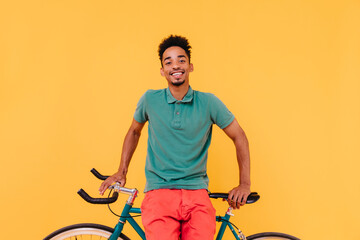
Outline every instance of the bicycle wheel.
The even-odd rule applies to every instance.
[[[108,239],[114,230],[114,229],[111,228],[103,225],[95,224],[86,223],[82,224],[77,224],[68,226],[60,229],[52,233],[43,239],[46,240],[69,240],[76,239],[89,240],[94,239],[103,240]],[[121,233],[120,238],[119,236],[118,240],[130,240],[127,236]]]
[[[263,239],[270,240],[300,240],[300,239],[290,235],[282,233],[274,232],[263,232],[265,233],[260,233],[248,236],[247,239],[248,240],[259,240]]]

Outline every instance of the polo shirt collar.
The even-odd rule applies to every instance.
[[[193,98],[193,91],[190,85],[189,88],[189,89],[187,93],[181,101],[180,99],[180,101],[174,98],[171,93],[168,86],[167,90],[166,88],[167,98],[167,102],[170,104],[177,102],[188,103],[186,102],[191,102]]]

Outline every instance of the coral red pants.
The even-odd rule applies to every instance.
[[[214,238],[215,230],[215,210],[212,205],[207,192],[205,189],[195,190],[171,189],[159,189],[147,192],[141,206],[142,216],[142,221],[145,229],[146,239],[149,240],[178,240],[180,235],[182,240],[211,240]]]

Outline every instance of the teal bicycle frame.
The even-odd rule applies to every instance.
[[[128,199],[124,207],[121,215],[119,221],[115,227],[113,232],[108,240],[117,240],[120,236],[123,230],[125,222],[128,222],[141,238],[141,239],[146,240],[145,232],[134,219],[129,213],[141,214],[141,208],[133,208],[133,204],[138,193],[138,191],[136,188],[132,189],[121,187],[119,183],[115,183],[115,184],[108,188],[115,190],[116,194],[119,193],[124,193],[129,195]],[[217,235],[216,240],[220,240],[223,238],[226,228],[228,227],[234,235],[235,239],[239,240],[246,239],[241,230],[236,231],[232,224],[229,220],[231,216],[233,216],[231,207],[229,207],[228,210],[224,216],[217,216],[216,219],[217,222],[221,222],[221,225]],[[113,199],[114,198],[102,199],[95,199],[88,196],[82,189],[77,193],[85,200],[91,203],[102,204],[107,204],[117,201],[117,196]],[[224,199],[227,198],[227,194],[219,193],[208,194],[210,198],[220,198]],[[94,168],[90,171],[98,178],[104,181],[107,177],[100,174]],[[257,195],[257,193],[251,193],[248,198],[253,194],[255,195],[253,200],[248,203],[254,202],[258,200],[260,196]]]
[[[146,240],[145,234],[143,230],[130,214],[130,213],[141,214],[141,212],[140,208],[134,208],[132,207],[132,203],[127,202],[122,212],[121,216],[117,225],[115,226],[114,231],[109,240],[117,240],[121,233],[126,222],[127,221],[137,233],[141,238],[141,239]],[[216,240],[221,240],[227,227],[230,229],[234,236],[236,240],[240,240],[242,239],[238,236],[240,235],[241,237],[242,233],[240,232],[238,233],[229,221],[230,218],[232,214],[231,212],[231,208],[229,208],[225,215],[226,216],[217,216],[216,219],[217,222],[222,222],[216,238]]]
[[[123,229],[125,222],[128,221],[133,228],[141,238],[145,240],[146,239],[145,234],[145,232],[143,230],[130,214],[131,213],[141,214],[141,212],[140,208],[132,208],[132,205],[131,205],[127,203],[126,204],[122,212],[121,216],[119,220],[119,223],[115,226],[114,231],[109,240],[117,240],[121,233]]]
[[[129,214],[141,214],[141,208],[133,208],[133,204],[138,193],[137,188],[129,189],[131,188],[120,187],[120,183],[116,183],[109,187],[111,190],[108,198],[91,198],[82,188],[77,193],[86,201],[93,204],[110,204],[117,201],[119,193],[129,194],[129,196],[122,211],[121,216],[118,216],[119,220],[114,229],[112,229],[107,226],[96,224],[90,224],[88,223],[71,225],[57,230],[46,237],[45,239],[64,239],[64,236],[68,237],[88,235],[94,236],[107,237],[111,240],[118,240],[119,236],[128,239],[122,232],[125,224],[127,221],[131,226],[141,238],[141,239],[146,240],[145,232],[134,219],[136,217]],[[247,237],[233,224],[229,221],[232,215],[233,216],[231,207],[230,206],[224,216],[216,216],[216,221],[222,223],[217,233],[216,240],[221,240],[223,237],[226,229],[229,228],[236,240],[243,240],[247,239],[251,240],[260,239],[272,239],[295,240],[301,240],[293,236],[287,234],[276,232],[264,232],[251,235]],[[209,193],[209,198],[228,200],[229,196],[229,193]],[[252,192],[247,198],[246,203],[249,204],[256,202],[260,197],[257,192]],[[94,169],[90,170],[98,179],[105,180],[108,176],[103,176]],[[113,190],[114,192],[111,198],[110,195]]]
[[[230,222],[229,220],[231,215],[233,215],[231,212],[232,208],[230,206],[224,217],[218,216],[216,217],[216,221],[218,222],[222,222],[222,223],[219,230],[217,235],[216,240],[221,240],[227,227],[230,229],[233,234],[235,238],[235,239],[240,240],[245,238],[243,237],[245,237],[239,229],[238,232],[237,232]]]
[[[46,240],[53,239],[64,239],[64,237],[74,237],[91,236],[105,237],[111,240],[118,240],[119,236],[124,239],[128,239],[126,235],[122,233],[125,223],[128,222],[131,226],[141,238],[141,239],[146,240],[146,237],[144,231],[134,219],[136,216],[132,216],[129,214],[141,214],[141,208],[133,208],[134,201],[138,193],[137,189],[132,189],[121,187],[119,183],[117,183],[108,188],[116,191],[114,193],[110,198],[111,191],[108,198],[91,198],[82,188],[77,193],[86,201],[93,204],[108,204],[116,202],[118,199],[119,192],[130,195],[122,211],[121,217],[119,215],[119,220],[114,229],[103,225],[91,223],[74,224],[57,230],[45,237]],[[295,240],[301,240],[293,236],[287,234],[276,232],[264,232],[251,235],[247,237],[233,224],[229,221],[232,215],[233,216],[231,207],[230,206],[224,216],[216,216],[216,221],[222,223],[217,233],[216,240],[220,240],[223,238],[226,228],[230,229],[235,239],[239,240],[243,240],[247,239],[251,240],[260,239],[272,239]],[[209,193],[209,197],[211,198],[227,200],[229,196],[227,193]],[[255,203],[260,197],[256,192],[252,192],[248,197],[246,203]],[[100,176],[102,180],[103,176],[101,176],[94,169],[95,174]]]

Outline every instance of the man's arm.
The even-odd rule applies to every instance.
[[[230,125],[223,129],[226,134],[232,139],[236,148],[236,152],[239,169],[239,185],[230,191],[228,200],[230,205],[234,208],[239,208],[245,204],[248,196],[251,192],[250,191],[250,163],[249,146],[247,138],[243,130],[238,123],[235,118]]]
[[[121,159],[119,168],[117,172],[105,180],[101,185],[99,189],[99,192],[102,196],[106,190],[109,186],[115,182],[119,182],[122,188],[125,185],[126,181],[126,176],[128,169],[129,164],[131,160],[133,154],[137,146],[141,133],[141,131],[145,123],[140,123],[133,119],[133,121],[125,137],[123,145]]]

